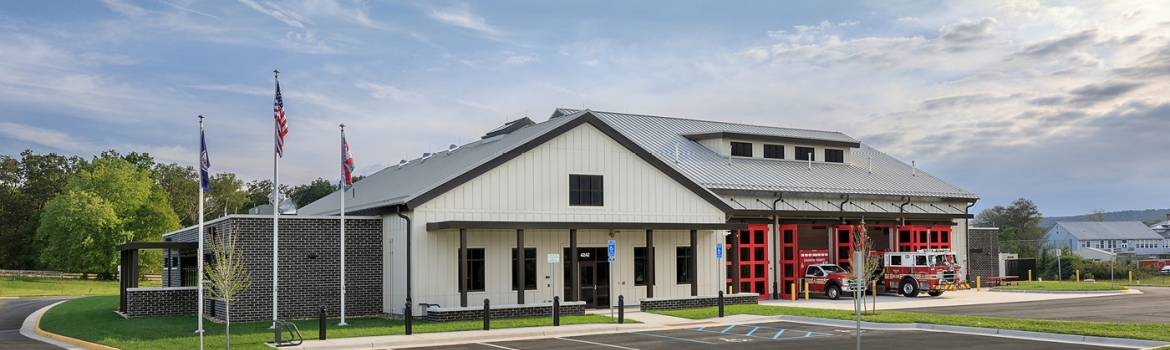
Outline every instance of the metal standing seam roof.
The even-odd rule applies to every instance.
[[[733,158],[729,160],[682,135],[724,131],[805,139],[856,143],[860,142],[839,132],[820,131],[738,124],[721,122],[600,112],[593,111],[597,116],[653,154],[676,168],[708,189],[847,194],[860,194],[977,199],[976,195],[902,162],[865,144],[850,150],[851,160],[849,164],[813,163],[810,171],[806,161],[753,158]],[[868,169],[870,158],[874,164],[872,174]],[[674,162],[676,144],[678,148],[678,162]]]
[[[644,149],[708,190],[740,190],[885,195],[977,199],[975,195],[920,170],[913,177],[911,166],[866,145],[850,150],[852,158],[850,164],[814,163],[810,172],[805,161],[733,158],[728,166],[728,159],[683,136],[696,133],[729,132],[851,143],[861,143],[839,132],[809,130],[751,125],[699,120],[569,109],[557,109],[549,120],[517,130],[509,134],[468,143],[454,149],[386,168],[355,183],[346,200],[347,212],[402,204],[575,118],[590,112]],[[335,192],[298,210],[309,215],[333,215],[339,212],[339,192]],[[868,172],[868,161],[872,157],[873,173]],[[677,163],[675,157],[677,144],[678,150]]]
[[[1142,223],[1135,221],[1127,221],[1125,222],[1059,222],[1055,225],[1061,227],[1079,240],[1120,239],[1153,239],[1160,240],[1164,238]]]

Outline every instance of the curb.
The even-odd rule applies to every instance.
[[[39,326],[41,318],[45,312],[55,306],[65,302],[64,300],[44,307],[30,314],[25,320],[20,330],[20,334],[32,340],[38,341],[71,350],[84,349],[95,349],[100,350],[115,349],[106,346],[90,343],[72,338],[62,336],[42,330]]]

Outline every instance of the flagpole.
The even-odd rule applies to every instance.
[[[345,192],[347,188],[347,184],[345,170],[346,165],[345,163],[346,159],[345,155],[347,146],[344,133],[344,124],[341,124],[342,152],[342,160],[340,204],[340,228],[341,264],[340,268],[341,278],[341,292],[340,321],[339,326],[346,326],[345,317],[345,296],[346,292],[345,255],[346,251],[345,246]]]
[[[204,331],[203,326],[204,292],[203,282],[204,270],[204,190],[203,177],[201,173],[200,177],[199,196],[199,215],[198,260],[198,305],[197,310],[198,328],[196,332],[199,333],[200,343],[200,349],[204,349]],[[203,134],[203,120],[204,116],[199,115],[200,137],[201,146],[200,147],[200,161],[201,170],[204,166],[205,141]]]
[[[273,194],[273,244],[272,301],[272,315],[273,323],[271,328],[275,330],[278,317],[278,221],[280,201],[279,194],[279,161],[281,149],[280,141],[280,121],[274,119],[274,167]],[[274,70],[277,87],[279,90],[279,79],[278,81],[279,70]]]

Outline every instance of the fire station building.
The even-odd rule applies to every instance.
[[[480,140],[394,165],[369,176],[345,193],[345,214],[382,220],[382,312],[401,315],[408,296],[412,298],[415,316],[434,304],[442,307],[481,306],[486,297],[493,305],[542,303],[557,295],[567,301],[584,301],[587,307],[607,307],[621,294],[630,306],[645,298],[713,295],[719,290],[758,294],[760,299],[787,298],[789,287],[804,274],[796,268],[799,250],[828,250],[832,262],[848,265],[851,251],[851,227],[864,221],[876,250],[954,249],[966,273],[966,221],[969,208],[979,197],[840,133],[584,110],[557,109],[547,121],[515,120],[487,133]],[[340,191],[299,209],[299,216],[327,217],[339,215]]]

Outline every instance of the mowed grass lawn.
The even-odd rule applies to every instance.
[[[887,311],[879,311],[877,315],[863,315],[861,321],[885,323],[916,323],[973,327],[1093,336],[1162,341],[1170,341],[1170,328],[1163,324],[1096,322],[1085,322],[1034,320],[965,316],[956,316]],[[767,316],[787,315],[829,319],[854,320],[856,316],[853,311],[760,305],[727,305],[725,309],[725,315],[745,314]],[[708,308],[657,312],[661,314],[692,319],[703,319],[717,316],[717,307]]]
[[[197,326],[197,319],[193,316],[179,316],[136,318],[126,319],[115,313],[118,303],[118,296],[97,296],[70,300],[51,309],[42,317],[40,327],[49,332],[123,349],[198,349],[199,337],[194,332]],[[348,326],[338,327],[338,319],[327,320],[327,338],[338,338],[405,334],[404,321],[378,318],[347,318]],[[231,323],[232,349],[272,349],[263,343],[273,341],[273,331],[269,329],[270,321],[241,323],[235,322]],[[413,333],[425,333],[482,330],[482,320],[437,323],[419,320],[413,323]],[[551,316],[513,319],[492,319],[492,329],[544,326],[551,326]],[[204,320],[205,347],[209,349],[224,348],[225,325]],[[600,315],[562,316],[561,325],[599,323],[616,323],[615,319]],[[294,321],[305,339],[318,339],[318,320],[313,320]]]
[[[1056,291],[1099,291],[1122,290],[1126,289],[1123,285],[1126,281],[1118,281],[1112,284],[1107,281],[1092,283],[1080,283],[1072,281],[1056,282],[1058,281],[1021,281],[1014,285],[997,286],[993,289],[1006,290],[1033,290]]]
[[[0,277],[0,297],[47,296],[82,295],[115,295],[119,293],[118,281],[83,280],[74,278],[34,278],[12,277]],[[142,281],[138,284],[143,288],[156,287],[161,287],[161,281]]]

